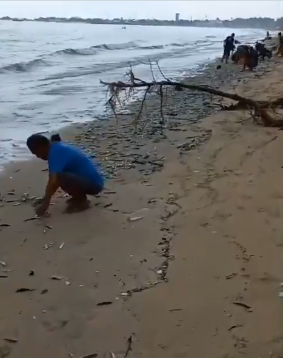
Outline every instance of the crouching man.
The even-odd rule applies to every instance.
[[[44,195],[36,209],[37,216],[43,216],[48,210],[52,196],[54,195],[58,188],[60,188],[72,197],[68,201],[67,212],[75,212],[85,210],[91,206],[87,196],[94,196],[100,193],[103,189],[104,185],[104,181],[96,166],[89,157],[78,148],[63,142],[58,135],[51,137],[51,140],[44,136],[39,134],[32,134],[27,140],[26,144],[32,154],[43,160],[48,161],[49,169],[49,178]]]

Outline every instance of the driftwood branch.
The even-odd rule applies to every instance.
[[[157,93],[160,97],[160,106],[161,124],[165,121],[163,112],[164,96],[164,90],[171,86],[177,91],[187,90],[204,92],[216,96],[229,99],[236,102],[236,103],[229,106],[221,106],[221,109],[230,111],[235,110],[248,110],[256,123],[261,124],[267,127],[283,127],[283,119],[274,119],[270,113],[270,112],[275,113],[275,108],[283,107],[283,98],[278,98],[272,101],[257,101],[234,94],[229,93],[205,86],[195,85],[177,81],[172,81],[165,76],[156,62],[157,67],[164,80],[156,81],[154,75],[153,76],[153,81],[149,82],[136,78],[131,68],[128,74],[129,79],[126,83],[121,81],[115,82],[110,82],[100,81],[103,85],[108,86],[110,93],[109,103],[115,112],[115,104],[120,103],[119,98],[120,91],[127,91],[129,97],[134,89],[143,89],[145,90],[140,109],[136,119],[134,121],[135,127],[137,124],[143,111],[148,93],[153,92]],[[150,65],[151,72],[153,75],[152,63],[151,62]]]

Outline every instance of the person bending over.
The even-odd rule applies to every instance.
[[[231,53],[233,53],[235,47],[236,42],[238,45],[239,41],[235,40],[235,34],[233,33],[225,39],[223,45],[223,50],[224,48],[223,55],[221,61],[222,62],[223,62],[225,58],[225,62],[227,63]]]
[[[101,192],[104,186],[104,182],[103,178],[90,158],[78,148],[62,142],[59,135],[52,136],[50,140],[44,136],[39,134],[32,134],[27,140],[26,144],[32,154],[43,160],[48,161],[49,171],[49,179],[45,190],[45,194],[36,209],[37,216],[43,216],[48,210],[52,196],[60,188],[71,196],[68,202],[67,212],[83,211],[89,207],[89,202],[86,195],[94,196]]]

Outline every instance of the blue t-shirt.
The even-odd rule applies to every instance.
[[[49,169],[50,173],[57,174],[63,172],[68,172],[79,176],[89,180],[103,188],[104,182],[102,175],[98,171],[95,165],[89,157],[78,148],[67,144],[62,142],[58,142],[56,143],[52,143],[48,159]]]

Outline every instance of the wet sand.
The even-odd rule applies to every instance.
[[[95,157],[101,163],[108,178],[106,188],[101,196],[92,200],[94,206],[87,212],[71,215],[63,214],[66,199],[63,193],[57,193],[50,210],[50,217],[43,220],[28,220],[34,216],[30,196],[42,195],[47,175],[44,162],[33,161],[10,165],[1,178],[0,227],[0,275],[0,357],[75,357],[109,357],[111,351],[116,356],[163,358],[182,357],[222,358],[251,357],[277,357],[281,354],[282,324],[281,306],[278,295],[282,278],[282,222],[281,215],[283,202],[282,175],[282,131],[256,126],[249,117],[249,112],[216,112],[217,98],[207,104],[213,114],[199,122],[188,121],[191,109],[178,96],[187,97],[183,91],[168,99],[166,113],[171,120],[169,129],[160,134],[159,119],[159,100],[151,96],[148,106],[148,118],[156,117],[156,122],[147,126],[143,136],[133,136],[129,114],[121,120],[118,135],[116,121],[89,124],[70,128],[63,133],[64,138],[77,143]],[[235,79],[222,85],[227,89],[252,98],[265,99],[282,96],[283,64],[278,58],[262,65],[255,73],[241,73],[235,69]]]

